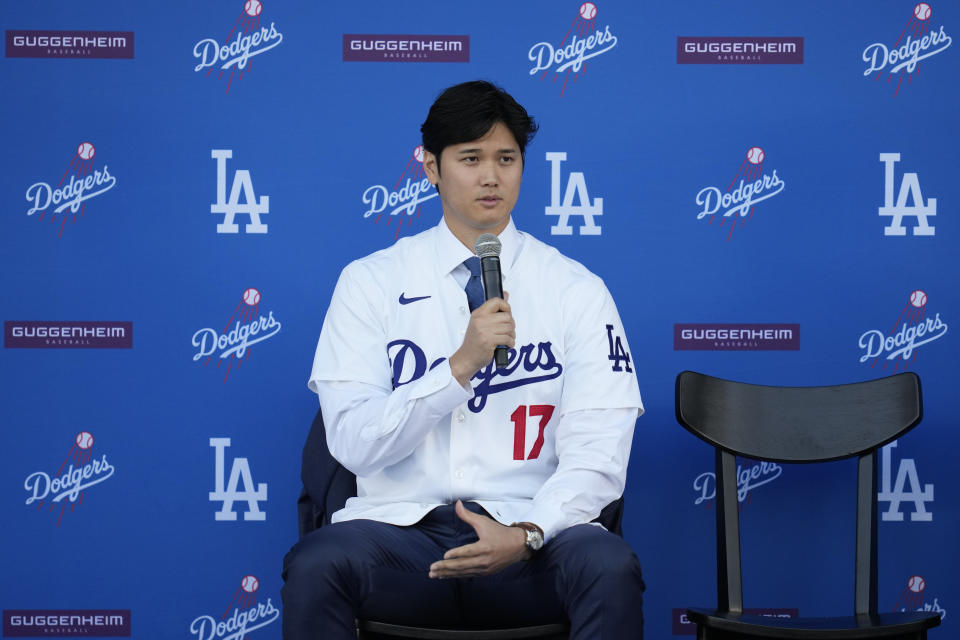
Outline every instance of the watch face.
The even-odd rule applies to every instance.
[[[526,543],[527,547],[533,551],[537,551],[541,548],[543,544],[543,540],[541,535],[536,531],[526,530]]]

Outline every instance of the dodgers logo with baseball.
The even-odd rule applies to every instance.
[[[926,292],[918,289],[911,292],[906,303],[891,330],[887,332],[877,329],[871,329],[861,334],[858,345],[863,352],[860,358],[860,363],[871,362],[870,366],[875,368],[879,361],[883,361],[882,370],[886,371],[889,364],[894,363],[894,369],[890,374],[897,373],[901,368],[905,370],[910,363],[915,361],[918,348],[942,338],[948,332],[948,326],[941,318],[938,312],[931,316],[927,311],[928,298]]]
[[[189,631],[196,640],[245,640],[251,633],[276,622],[279,618],[279,609],[272,604],[271,598],[267,598],[265,602],[257,602],[260,583],[255,575],[246,575],[241,578],[240,583],[226,609],[222,615],[199,615],[189,625]]]
[[[49,222],[54,225],[59,219],[58,238],[62,236],[68,218],[74,224],[84,216],[86,201],[101,195],[115,187],[117,182],[116,178],[111,175],[106,164],[100,169],[93,169],[96,148],[90,141],[84,141],[78,145],[76,151],[59,181],[54,185],[47,182],[37,182],[28,187],[25,198],[31,204],[26,213],[28,217],[39,213],[38,220],[42,222],[49,211]]]
[[[379,225],[382,221],[388,228],[395,227],[394,238],[396,239],[405,223],[409,228],[415,219],[419,219],[423,203],[437,197],[439,193],[425,176],[423,167],[424,149],[422,145],[416,145],[402,172],[392,188],[379,184],[373,185],[364,190],[361,200],[367,207],[363,214],[364,220],[375,216],[374,223]]]
[[[100,484],[113,476],[115,469],[107,459],[106,453],[95,457],[93,452],[94,438],[91,432],[85,430],[78,432],[71,447],[55,472],[51,474],[44,471],[36,471],[28,475],[23,485],[27,493],[26,505],[36,505],[37,511],[47,507],[48,512],[57,512],[57,526],[60,526],[64,514],[69,508],[70,513],[82,504],[84,493],[87,489]]]
[[[904,588],[894,607],[894,611],[899,612],[911,611],[926,612],[935,612],[940,614],[942,620],[947,617],[947,613],[935,596],[931,602],[926,594],[927,582],[921,575],[912,575],[907,580]]]
[[[922,62],[943,52],[952,44],[952,38],[946,32],[942,24],[937,28],[932,26],[933,7],[927,2],[919,2],[913,8],[910,16],[897,39],[889,46],[881,42],[872,43],[865,48],[862,55],[862,61],[868,64],[862,76],[868,77],[875,73],[873,80],[879,83],[883,77],[885,84],[892,84],[893,77],[897,76],[894,92],[894,98],[898,95],[906,75],[908,85],[918,73]]]
[[[729,242],[738,221],[740,227],[745,226],[746,222],[753,219],[753,214],[756,204],[780,194],[785,189],[785,183],[777,174],[776,168],[770,174],[764,171],[765,150],[758,146],[753,146],[748,149],[734,178],[724,191],[714,186],[705,187],[698,192],[695,199],[696,204],[703,207],[697,216],[698,221],[709,216],[707,225],[712,225],[715,213],[721,213],[719,227],[723,227],[730,217],[730,226],[726,237]]]
[[[217,369],[225,360],[227,364],[225,370],[224,381],[225,383],[235,362],[238,367],[242,363],[249,360],[250,347],[273,337],[280,332],[282,325],[274,316],[272,310],[265,316],[258,311],[261,298],[260,291],[252,287],[243,291],[240,300],[221,333],[213,328],[203,328],[195,332],[192,338],[192,345],[198,349],[193,358],[194,362],[203,359],[206,368],[215,357]]]
[[[781,476],[783,469],[780,465],[774,462],[760,461],[748,466],[737,464],[737,487],[738,503],[744,503],[751,491],[775,480]],[[704,472],[696,477],[693,484],[693,489],[698,495],[693,504],[698,506],[706,501],[708,509],[716,495],[716,477],[715,472]]]
[[[274,22],[261,26],[261,15],[263,11],[263,3],[259,0],[245,0],[238,18],[222,43],[214,38],[206,38],[197,42],[193,50],[193,56],[199,60],[194,69],[195,73],[207,68],[205,76],[209,77],[214,69],[218,68],[217,80],[221,79],[229,71],[225,92],[228,95],[235,73],[239,79],[252,72],[252,58],[268,51],[282,43],[283,35],[276,27]]]
[[[555,83],[563,75],[560,91],[562,97],[572,74],[574,82],[586,72],[586,61],[608,52],[618,44],[618,37],[611,32],[609,24],[600,29],[597,24],[598,6],[592,2],[583,2],[579,7],[566,33],[556,45],[547,41],[542,41],[533,45],[528,52],[528,60],[534,64],[529,71],[530,76],[540,74],[540,79],[544,81],[552,72],[551,81]]]

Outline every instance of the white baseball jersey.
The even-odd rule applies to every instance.
[[[499,522],[531,521],[543,528],[546,540],[562,529],[595,519],[604,505],[622,495],[636,417],[643,412],[631,354],[616,307],[603,282],[578,263],[509,224],[500,235],[503,287],[508,293],[518,335],[507,366],[498,370],[492,363],[472,377],[470,391],[453,379],[447,360],[461,345],[470,316],[464,285],[469,275],[463,261],[473,255],[442,223],[433,228],[348,265],[340,275],[321,333],[308,386],[320,396],[331,454],[358,477],[358,495],[332,517],[334,521],[364,518],[401,525],[414,524],[434,507],[460,499],[478,502]]]

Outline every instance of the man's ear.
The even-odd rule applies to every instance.
[[[440,178],[439,163],[439,159],[431,152],[424,150],[424,158],[423,165],[425,173],[430,183],[436,187]]]

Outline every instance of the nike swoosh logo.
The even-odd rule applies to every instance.
[[[410,298],[406,298],[402,292],[399,298],[399,302],[401,305],[405,305],[422,300],[432,297],[430,295]]]

